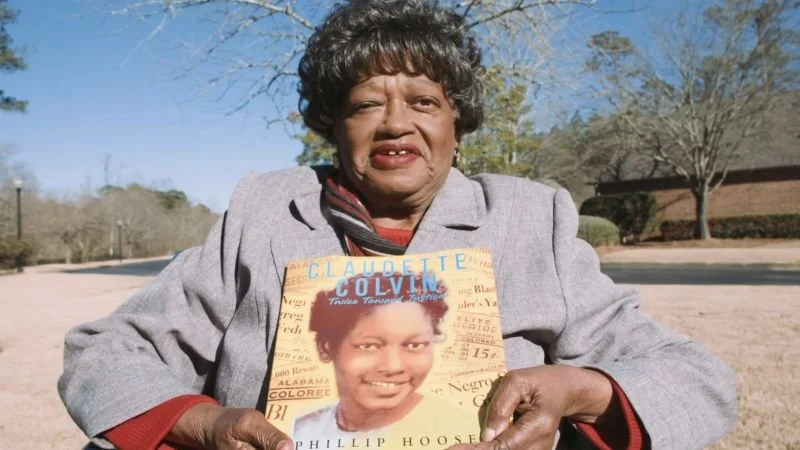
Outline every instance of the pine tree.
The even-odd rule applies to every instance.
[[[19,12],[11,9],[7,4],[7,0],[0,0],[0,72],[11,73],[16,71],[25,70],[27,66],[23,58],[17,54],[12,46],[13,41],[6,28],[6,26],[15,22]],[[0,88],[0,110],[15,112],[25,112],[27,108],[28,102],[8,95]]]

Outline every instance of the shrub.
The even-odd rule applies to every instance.
[[[714,238],[729,239],[756,238],[784,238],[789,239],[800,238],[800,214],[788,214],[786,215],[769,215],[714,218],[710,219],[709,224],[710,233]],[[679,221],[664,221],[660,226],[662,240],[685,240],[694,238],[695,220],[681,220]]]
[[[579,219],[578,237],[584,240],[594,247],[605,245],[616,245],[620,242],[619,237],[620,233],[619,228],[610,221],[604,218],[591,216],[581,215]]]
[[[638,241],[641,235],[653,227],[654,220],[657,210],[657,205],[654,196],[648,192],[637,192],[631,193],[591,197],[582,203],[580,210],[581,215],[604,217],[619,227],[620,237],[624,241],[630,240]]]
[[[33,248],[28,242],[19,240],[15,238],[0,238],[0,268],[12,268],[21,265],[27,265],[33,253]]]
[[[664,220],[659,227],[661,239],[666,241],[685,240],[694,239],[694,233],[695,221],[683,220]]]

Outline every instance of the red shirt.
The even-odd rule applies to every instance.
[[[180,418],[188,409],[200,403],[218,403],[213,398],[203,395],[182,395],[167,401],[138,416],[131,419],[105,432],[103,436],[121,450],[176,450],[179,448],[168,443],[163,440]],[[643,429],[635,412],[625,394],[613,379],[609,377],[615,393],[613,401],[618,402],[627,426],[627,439],[617,436],[602,436],[598,428],[589,423],[576,423],[576,427],[596,446],[601,450],[611,450],[616,442],[626,442],[625,450],[643,450],[649,448]],[[413,231],[377,227],[378,232],[382,237],[407,248],[413,236]]]

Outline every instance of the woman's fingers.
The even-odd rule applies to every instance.
[[[555,442],[558,419],[535,409],[521,415],[516,422],[492,440],[474,444],[460,444],[449,448],[448,450],[551,450]]]
[[[477,449],[496,450],[549,450],[553,448],[559,420],[549,414],[545,414],[536,408],[521,415],[516,422],[492,441],[481,443]],[[487,448],[482,446],[488,444]]]
[[[236,440],[252,445],[255,449],[264,450],[292,450],[293,446],[290,438],[267,421],[264,415],[254,410],[243,410],[231,430],[231,436]]]
[[[488,407],[484,430],[481,436],[481,441],[492,441],[497,436],[503,433],[509,426],[514,414],[522,403],[529,403],[532,396],[531,388],[528,383],[525,376],[521,375],[519,371],[512,371],[502,378],[498,387],[492,396]]]
[[[479,445],[457,446],[452,450],[512,450],[551,449],[555,441],[558,426],[564,413],[564,405],[569,403],[568,392],[565,388],[567,381],[559,370],[551,367],[539,367],[512,371],[505,375],[499,383],[488,404],[484,428]]]
[[[197,410],[190,416],[180,419],[187,423],[190,421],[194,422],[189,428],[200,428],[201,432],[196,433],[203,436],[201,447],[222,450],[243,450],[247,449],[264,450],[293,450],[293,445],[291,439],[268,422],[262,413],[253,409],[233,408],[226,408],[216,405],[212,405],[205,411]],[[199,447],[194,442],[191,447]]]

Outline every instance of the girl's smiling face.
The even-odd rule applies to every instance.
[[[376,308],[369,314],[359,319],[355,326],[345,337],[335,354],[331,356],[336,375],[338,391],[342,407],[351,413],[358,411],[368,414],[372,411],[381,410],[388,412],[396,408],[399,414],[404,413],[408,402],[417,401],[411,396],[424,381],[432,367],[434,331],[430,318],[420,304],[408,302],[383,305]]]

